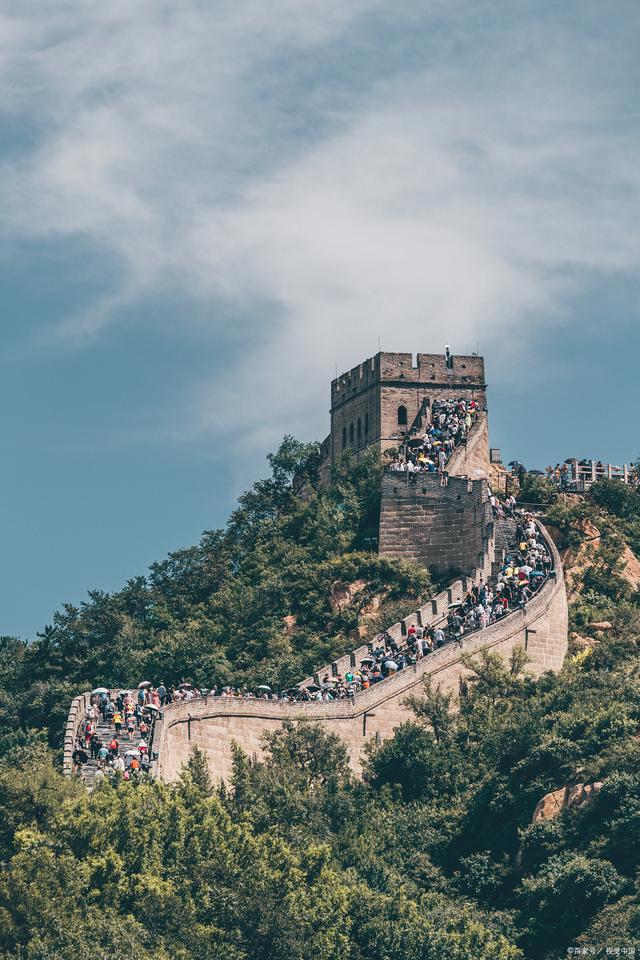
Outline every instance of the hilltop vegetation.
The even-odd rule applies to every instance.
[[[640,614],[637,589],[625,572],[624,551],[640,531],[640,499],[636,492],[601,483],[587,501],[559,498],[550,490],[548,512],[576,580],[571,612],[574,648],[562,672],[533,680],[519,651],[507,665],[491,654],[474,660],[472,677],[459,703],[429,687],[413,700],[415,719],[370,753],[363,782],[352,779],[341,742],[312,724],[271,734],[262,763],[236,752],[233,780],[222,790],[211,785],[202,757],[195,752],[179,785],[106,783],[91,796],[58,774],[49,749],[27,725],[47,728],[54,744],[58,729],[46,707],[77,688],[125,662],[135,677],[161,663],[163,672],[229,671],[230,679],[264,677],[269,664],[278,680],[296,679],[347,643],[378,595],[383,616],[429,587],[414,568],[380,561],[363,550],[376,507],[376,463],[342,464],[333,492],[314,491],[314,449],[287,442],[272,462],[273,476],[244,497],[225,532],[207,535],[198,547],[177,554],[113,597],[96,595],[79,611],[64,610],[33,651],[6,641],[0,672],[4,710],[14,729],[0,744],[0,956],[38,960],[130,960],[206,960],[469,960],[560,960],[571,946],[637,948],[640,932],[637,879],[640,866]],[[567,784],[595,785],[588,800],[531,822],[539,800]],[[346,609],[331,604],[331,583],[366,583]],[[302,471],[311,479],[300,497],[291,480]],[[218,625],[231,610],[238,619],[225,631]],[[584,550],[592,528],[599,530],[585,562]]]
[[[242,496],[225,529],[204,533],[198,545],[177,551],[151,567],[148,575],[134,578],[115,594],[94,590],[80,606],[65,604],[35,643],[27,644],[11,638],[0,639],[0,721],[3,730],[30,727],[49,730],[50,745],[58,745],[70,699],[77,693],[99,685],[121,686],[143,676],[172,685],[186,678],[201,686],[269,683],[279,690],[298,681],[317,667],[353,647],[361,629],[371,634],[431,592],[428,574],[418,566],[373,555],[371,538],[377,531],[381,467],[372,454],[353,464],[348,457],[337,465],[331,490],[318,484],[319,447],[286,438],[277,453],[269,456],[271,475]],[[348,586],[348,602],[335,603],[335,593]]]

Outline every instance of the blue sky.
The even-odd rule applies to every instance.
[[[576,454],[623,462],[640,454],[636,417],[636,375],[640,343],[640,193],[637,41],[640,19],[638,3],[453,0],[350,0],[237,0],[92,4],[8,1],[0,15],[3,82],[0,86],[0,234],[2,451],[0,631],[32,638],[64,601],[79,602],[90,588],[114,589],[174,548],[194,543],[203,529],[223,525],[237,495],[265,471],[264,456],[285,433],[319,439],[327,433],[330,378],[378,349],[433,352],[449,342],[458,353],[479,346],[488,363],[492,444],[535,467]]]

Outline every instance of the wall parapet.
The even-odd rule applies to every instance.
[[[474,480],[471,493],[481,501],[483,530],[482,545],[475,564],[468,576],[456,578],[446,588],[427,600],[409,615],[387,628],[385,632],[398,642],[407,634],[408,627],[414,623],[428,629],[438,626],[446,621],[449,605],[462,599],[468,590],[475,585],[479,587],[489,579],[497,554],[494,522],[490,505],[486,499],[486,488],[482,480]],[[325,676],[344,675],[349,669],[360,665],[360,661],[370,653],[373,641],[367,641],[314,671],[311,675],[297,685],[304,688]],[[461,478],[451,478],[453,497],[463,492],[469,494],[469,481]],[[403,474],[399,474],[400,480],[394,484],[394,476],[385,477],[383,483],[387,482],[391,489],[399,483],[408,486]],[[434,489],[441,490],[438,479],[432,475],[424,475]]]
[[[172,704],[165,709],[162,725],[158,727],[156,776],[164,780],[175,779],[193,747],[198,746],[207,754],[214,773],[223,778],[229,775],[232,763],[231,742],[235,739],[248,752],[260,753],[262,733],[275,729],[285,720],[322,722],[338,732],[347,746],[353,768],[358,771],[366,743],[371,737],[384,738],[391,735],[398,724],[413,717],[406,705],[406,698],[429,675],[442,688],[455,690],[460,679],[469,673],[465,660],[468,655],[495,650],[506,656],[520,643],[530,656],[530,669],[535,674],[560,669],[567,648],[567,605],[563,577],[558,552],[543,528],[544,540],[553,554],[554,569],[538,592],[523,608],[514,611],[500,621],[429,654],[417,663],[359,693],[354,700],[295,702],[210,698]]]
[[[391,736],[396,725],[413,717],[406,705],[406,697],[429,675],[441,688],[452,689],[469,672],[465,662],[466,657],[487,650],[497,650],[506,655],[520,642],[531,657],[531,668],[535,674],[561,667],[567,645],[567,603],[560,557],[552,540],[540,523],[540,531],[553,560],[552,572],[540,589],[526,605],[486,628],[463,637],[461,642],[452,642],[422,658],[414,667],[409,667],[359,693],[353,700],[294,702],[267,700],[205,697],[168,705],[154,725],[151,773],[162,780],[172,780],[178,775],[192,748],[197,745],[205,750],[214,773],[223,778],[230,774],[232,761],[231,742],[236,739],[248,752],[260,753],[263,732],[275,729],[286,719],[324,722],[333,727],[345,741],[354,770],[358,770],[366,744],[374,735],[376,739]],[[86,692],[75,697],[71,705],[66,727],[63,768],[66,776],[72,775],[72,755],[76,736],[84,721],[92,693]],[[464,587],[461,579],[424,606],[424,622],[433,623],[446,612],[451,596]],[[392,627],[402,635],[403,627],[412,617]],[[487,563],[491,554],[487,548]]]
[[[490,462],[488,420],[486,411],[479,411],[477,418],[465,440],[454,448],[447,462],[446,469],[451,476],[466,477],[473,479],[488,478],[490,474]]]
[[[63,774],[66,776],[71,776],[73,769],[73,761],[72,757],[75,747],[75,741],[84,724],[86,716],[86,712],[91,700],[91,692],[85,692],[78,695],[72,700],[65,727],[63,757]]]

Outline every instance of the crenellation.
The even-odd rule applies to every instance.
[[[434,401],[444,396],[453,396],[476,400],[481,410],[486,410],[486,388],[483,358],[476,356],[451,356],[448,367],[445,355],[417,353],[415,360],[411,353],[380,352],[334,379],[331,385],[331,458],[335,459],[345,450],[357,457],[373,445],[382,452],[398,445],[415,424],[425,425],[430,419],[430,412]],[[489,462],[488,443],[482,451],[488,472]],[[400,408],[406,411],[406,423],[400,423]]]

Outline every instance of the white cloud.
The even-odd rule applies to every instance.
[[[120,0],[105,7],[72,3],[14,5],[14,16],[0,21],[0,32],[11,41],[0,106],[13,121],[21,113],[32,134],[17,166],[14,154],[2,165],[0,194],[10,236],[33,238],[85,237],[121,264],[121,285],[69,320],[57,332],[71,339],[96,335],[126,305],[171,286],[252,315],[259,345],[252,350],[249,326],[244,357],[213,384],[198,384],[171,430],[178,437],[243,422],[245,440],[263,448],[284,430],[321,432],[326,423],[327,385],[336,361],[343,369],[376,352],[378,335],[385,349],[433,349],[449,340],[459,349],[492,343],[501,356],[526,345],[532,316],[537,323],[572,322],[562,314],[566,298],[589,272],[634,272],[640,263],[638,211],[637,118],[619,115],[627,102],[624,88],[601,82],[628,53],[587,28],[599,14],[606,28],[608,14],[587,3],[582,34],[571,20],[540,18],[535,4],[515,22],[503,4],[427,3],[420,13],[400,2],[385,25],[376,0],[319,0],[303,4],[295,0],[171,4]],[[405,17],[407,61],[392,48]]]

